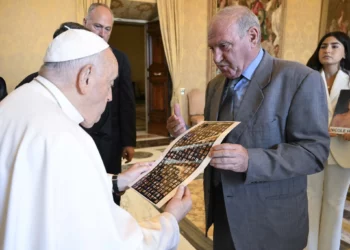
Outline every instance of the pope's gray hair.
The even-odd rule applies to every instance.
[[[63,78],[68,75],[75,73],[79,73],[77,72],[83,67],[88,64],[97,65],[101,64],[100,57],[101,59],[102,54],[101,52],[87,57],[67,61],[59,62],[45,62],[42,66],[40,70],[40,73],[47,72],[53,74],[54,74]]]
[[[242,6],[228,6],[230,7],[226,7],[221,10],[216,14],[211,22],[211,24],[215,21],[221,19],[223,19],[236,20],[236,24],[238,29],[238,31],[240,38],[244,37],[247,33],[248,30],[252,27],[256,27],[259,33],[259,42],[260,40],[261,32],[260,25],[259,21],[257,17],[251,10],[246,7]]]

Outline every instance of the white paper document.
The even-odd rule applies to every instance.
[[[212,146],[220,144],[230,131],[237,126],[239,122],[204,121],[193,127],[177,138],[169,145],[158,160],[154,164],[152,170],[144,174],[129,186],[150,202],[159,208],[163,206],[167,201],[173,197],[177,189],[180,184],[187,185],[201,173],[210,162],[210,158],[208,154]]]

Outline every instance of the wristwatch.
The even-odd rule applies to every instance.
[[[126,192],[124,191],[121,192],[118,187],[118,174],[113,174],[112,176],[112,180],[113,194],[120,196],[124,194]]]

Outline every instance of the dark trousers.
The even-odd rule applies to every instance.
[[[120,206],[121,196],[116,195],[112,194],[113,195],[113,199],[115,203],[119,206]]]
[[[223,192],[221,183],[215,188],[214,199],[214,231],[213,250],[235,250],[234,243],[233,243],[228,222],[228,220],[224,201]]]

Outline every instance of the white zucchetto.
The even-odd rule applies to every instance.
[[[90,56],[98,53],[104,50],[109,47],[108,43],[107,43],[100,37],[92,32],[80,29],[69,29],[56,37],[50,44],[47,50],[44,58],[44,62],[61,62],[73,60],[82,58]]]

